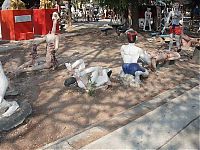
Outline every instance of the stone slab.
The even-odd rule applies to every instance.
[[[7,131],[14,128],[23,123],[27,116],[28,116],[32,113],[32,109],[29,103],[24,101],[22,102],[18,102],[19,106],[19,107],[16,112],[17,113],[15,113],[9,117],[6,117],[0,118],[0,131]]]
[[[68,143],[76,149],[80,148],[89,143],[125,125],[134,120],[135,120],[144,115],[169,101],[172,101],[175,97],[179,96],[187,91],[191,89],[191,87],[197,86],[199,82],[196,78],[192,78],[186,83],[184,83],[177,86],[173,89],[164,92],[156,96],[151,100],[143,102],[121,113],[116,115],[112,118],[108,120],[95,124],[92,125],[85,129],[81,131],[79,131],[72,136],[69,137],[67,136],[56,141],[48,144],[43,147],[39,148],[42,149],[46,149],[48,146],[48,149],[52,149],[56,148],[53,146],[58,145],[65,145],[62,143]],[[95,136],[89,136],[94,132]],[[95,130],[97,128],[100,130]],[[85,142],[87,141],[88,143]]]
[[[63,140],[61,143],[62,144],[58,144],[48,145],[42,148],[36,149],[39,150],[69,150],[74,148],[70,146],[68,142],[68,141]]]
[[[180,149],[184,150],[188,149],[193,150],[197,149],[199,150],[200,148],[200,117],[196,119],[183,130],[176,136],[174,138],[161,148],[161,150],[176,150]]]
[[[199,85],[191,90],[167,103],[150,112],[145,115],[126,125],[103,137],[98,140],[91,143],[81,149],[157,149],[161,147],[171,140],[172,138],[185,128],[188,124],[192,120],[200,116],[200,111],[199,113],[200,106],[199,91]],[[193,142],[199,141],[199,139],[195,139]]]

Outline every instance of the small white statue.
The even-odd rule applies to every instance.
[[[136,83],[136,84],[140,84],[141,83],[140,76],[147,77],[148,77],[149,73],[147,69],[144,68],[138,64],[138,59],[140,58],[147,61],[149,65],[150,63],[151,65],[151,61],[149,55],[142,49],[136,46],[135,47],[135,42],[137,38],[137,32],[132,29],[130,29],[126,31],[127,36],[129,44],[127,45],[122,45],[121,50],[121,55],[123,60],[122,69],[123,70],[121,74],[123,75],[127,74],[132,75],[132,77]]]
[[[148,25],[149,31],[153,30],[151,29],[151,25],[152,15],[151,8],[147,8],[147,11],[145,11],[145,17],[143,30],[146,31],[146,25]]]
[[[8,87],[8,80],[4,73],[3,68],[1,62],[0,63],[0,118],[4,117],[8,117],[15,113],[16,111],[19,107],[19,106],[16,101],[9,102],[4,99],[5,94]]]
[[[170,36],[169,51],[172,49],[173,43],[173,39],[175,38],[177,48],[178,48],[177,52],[180,52],[181,50],[181,43],[180,45],[182,30],[180,24],[181,21],[183,24],[183,14],[179,10],[180,4],[176,2],[173,6],[173,10],[169,12],[169,14],[167,20],[163,29],[161,32],[164,33],[165,29],[169,24],[171,18],[172,18],[170,28]]]
[[[48,34],[46,35],[45,40],[47,44],[46,62],[47,68],[54,67],[56,67],[57,63],[57,61],[55,55],[56,51],[58,50],[59,44],[59,37],[60,36],[56,35],[56,27],[58,19],[60,18],[57,12],[54,12],[52,17],[53,23],[52,31]]]
[[[65,85],[65,86],[69,86],[72,84],[77,83],[79,87],[84,89],[87,90],[89,85],[94,85],[94,87],[99,88],[100,88],[105,85],[111,85],[110,76],[112,72],[111,70],[107,68],[103,68],[99,66],[93,67],[85,68],[85,64],[83,60],[84,59],[80,59],[78,60],[72,64],[68,63],[65,63],[65,65],[70,72],[72,73],[73,79],[73,81],[71,77],[70,81],[67,79],[66,78]]]

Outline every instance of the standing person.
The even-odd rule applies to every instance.
[[[121,48],[121,54],[123,61],[122,67],[123,73],[124,74],[128,74],[133,75],[136,82],[138,83],[142,82],[140,80],[140,76],[147,77],[148,77],[149,73],[147,69],[144,68],[137,63],[139,58],[140,58],[147,61],[148,65],[149,63],[150,65],[151,61],[148,54],[142,49],[136,46],[135,47],[135,42],[137,38],[137,32],[132,29],[130,29],[126,31],[127,36],[129,44],[127,45],[122,45]]]
[[[169,49],[168,48],[169,52],[172,48],[173,44],[173,41],[174,37],[176,41],[176,45],[178,49],[177,52],[180,52],[181,50],[180,40],[182,39],[180,39],[182,32],[182,30],[180,24],[179,24],[182,19],[182,23],[183,21],[183,15],[179,9],[180,5],[177,1],[176,3],[174,3],[172,11],[171,10],[168,16],[167,20],[163,29],[162,32],[163,33],[165,29],[168,25],[171,18],[172,18],[171,22],[170,31],[170,36],[171,40],[170,38]]]
[[[147,8],[147,11],[145,11],[145,18],[143,30],[146,31],[146,30],[145,27],[146,29],[146,24],[148,24],[149,31],[151,31],[151,23],[152,15],[151,8]]]

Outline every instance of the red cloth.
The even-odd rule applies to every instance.
[[[170,26],[170,34],[172,34],[181,35],[182,31],[182,28],[179,26],[175,26],[173,29],[173,26]]]

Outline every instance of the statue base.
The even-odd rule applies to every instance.
[[[27,102],[23,101],[25,102],[17,102],[19,105],[19,107],[14,114],[8,117],[4,117],[0,118],[0,131],[7,131],[16,127],[24,122],[25,118],[29,116],[32,112],[32,110],[31,105]]]
[[[133,75],[127,74],[123,76],[120,76],[121,82],[122,80],[123,85],[130,87],[140,87],[140,83],[135,80]]]

